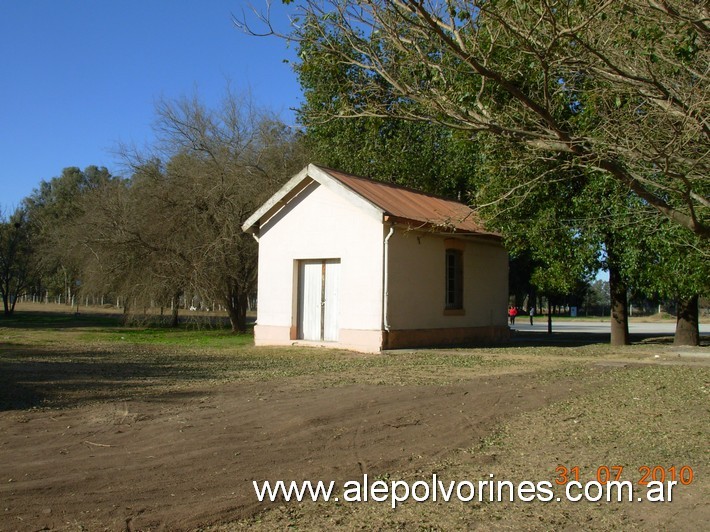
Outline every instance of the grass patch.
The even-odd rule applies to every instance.
[[[102,316],[83,320],[78,316],[31,314],[0,322],[0,410],[22,410],[32,408],[71,408],[93,403],[146,399],[154,400],[210,394],[215,385],[227,383],[270,383],[258,389],[317,389],[354,384],[397,386],[442,386],[482,376],[508,376],[513,373],[528,372],[525,388],[559,386],[574,395],[531,411],[514,411],[480,438],[450,452],[412,457],[407,465],[372,473],[386,480],[429,480],[434,472],[443,480],[479,480],[494,477],[515,482],[553,480],[556,466],[580,467],[582,482],[594,479],[598,467],[624,465],[624,480],[638,481],[640,466],[692,466],[697,478],[673,505],[565,503],[406,503],[394,511],[386,504],[354,504],[312,503],[276,505],[254,517],[219,526],[215,530],[300,528],[305,530],[350,529],[459,530],[479,528],[541,530],[572,528],[595,529],[671,529],[682,516],[681,528],[700,529],[707,514],[697,513],[709,496],[707,438],[710,427],[710,367],[677,365],[677,359],[660,359],[665,365],[646,364],[671,351],[665,346],[636,345],[621,348],[595,344],[575,347],[551,346],[509,346],[500,348],[399,351],[381,355],[363,355],[345,351],[297,347],[271,348],[253,347],[251,335],[234,335],[223,329],[120,327],[114,318]]]
[[[240,381],[263,381],[298,378],[304,387],[317,388],[361,383],[381,385],[444,385],[465,380],[477,375],[517,371],[537,371],[554,366],[563,375],[578,372],[577,365],[612,356],[646,356],[654,347],[636,346],[622,349],[596,344],[573,348],[560,346],[544,347],[519,346],[494,348],[398,351],[380,355],[364,355],[345,351],[298,347],[255,348],[251,334],[236,335],[224,329],[205,329],[157,327],[122,327],[115,318],[105,316],[81,317],[63,314],[41,313],[19,314],[10,327],[0,326],[0,385],[0,408],[56,407],[91,401],[105,401],[157,395],[190,387]],[[542,373],[540,379],[554,378]]]
[[[437,502],[405,502],[393,511],[388,502],[360,504],[314,502],[279,504],[253,517],[209,528],[214,532],[285,529],[324,530],[336,527],[344,529],[439,530],[469,530],[481,528],[501,530],[549,530],[570,528],[592,530],[699,529],[706,518],[698,509],[710,494],[710,484],[705,478],[710,462],[707,452],[707,431],[710,424],[707,401],[710,390],[710,369],[672,366],[622,367],[603,371],[588,365],[576,367],[575,373],[587,381],[586,393],[538,410],[522,413],[503,422],[487,436],[466,449],[459,449],[435,460],[420,459],[408,470],[386,472],[384,476],[392,480],[405,480],[411,485],[417,481],[430,481],[434,472],[443,482],[467,480],[475,482],[491,478],[517,483],[526,480],[555,482],[557,466],[580,467],[580,482],[596,480],[597,469],[603,466],[623,465],[622,479],[636,483],[634,496],[646,492],[638,484],[641,466],[680,467],[687,464],[693,468],[697,479],[690,485],[677,487],[673,505],[643,503],[571,502],[564,500],[564,488],[556,485],[554,494],[563,496],[562,502]]]
[[[201,347],[218,349],[235,348],[251,345],[253,341],[253,334],[235,334],[226,329],[198,329],[182,327],[178,328],[158,327],[131,327],[133,328],[107,329],[102,329],[84,333],[81,337],[82,340],[115,343],[124,343],[146,345],[167,345],[189,347]]]

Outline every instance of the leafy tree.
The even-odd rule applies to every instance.
[[[559,299],[585,281],[597,264],[596,256],[600,245],[588,242],[581,225],[567,221],[576,217],[572,210],[580,211],[578,194],[583,190],[583,181],[560,163],[566,162],[560,157],[531,165],[522,148],[512,143],[474,140],[461,132],[439,124],[382,117],[359,117],[348,119],[323,119],[323,108],[336,117],[361,96],[357,92],[344,94],[341,87],[352,86],[354,91],[360,72],[334,59],[308,39],[300,43],[301,63],[296,67],[304,92],[304,102],[299,111],[299,119],[306,127],[306,143],[318,159],[345,170],[386,179],[427,191],[453,195],[478,207],[492,225],[505,233],[511,254],[510,287],[519,306],[526,295],[534,294],[538,288],[550,299]],[[541,180],[543,185],[535,187],[529,185]],[[337,45],[345,49],[348,43],[341,41]],[[619,341],[627,342],[627,334]]]
[[[700,296],[710,294],[710,262],[699,238],[686,232],[667,222],[661,221],[651,230],[644,226],[642,231],[637,232],[637,245],[626,248],[624,256],[632,282],[638,291],[648,296],[656,296],[675,300],[677,305],[677,321],[674,341],[675,345],[698,345],[700,340],[699,329],[699,314],[698,301]]]
[[[41,273],[45,286],[50,286],[60,293],[65,293],[65,302],[70,303],[73,293],[78,289],[80,264],[83,251],[79,248],[78,235],[83,227],[80,221],[88,205],[82,199],[93,191],[107,184],[114,178],[105,167],[89,166],[82,171],[77,167],[66,167],[59,176],[42,182],[24,202],[29,219],[37,238],[37,265]]]
[[[363,117],[350,120],[321,120],[317,118],[320,109],[329,108],[334,113],[349,105],[341,91],[342,86],[349,83],[349,76],[357,75],[352,69],[321,55],[305,43],[301,43],[300,54],[303,59],[296,68],[305,99],[298,110],[298,120],[305,128],[304,143],[312,158],[328,166],[359,175],[364,175],[429,192],[459,198],[467,196],[471,186],[473,160],[477,155],[477,145],[449,128],[434,123],[403,121],[389,118]]]
[[[530,164],[521,152],[524,148],[512,143],[484,142],[477,170],[480,186],[473,200],[489,223],[505,235],[514,267],[521,261],[527,265],[529,291],[545,295],[550,305],[569,295],[579,292],[581,286],[585,286],[599,267],[600,240],[589,230],[587,220],[593,205],[589,202],[585,192],[588,180],[582,169],[574,171],[557,158]],[[612,329],[612,342],[624,343],[628,338],[618,338]],[[534,187],[525,185],[535,179],[542,181]],[[551,332],[551,312],[548,312],[548,331]],[[522,187],[524,191],[519,194],[515,191]]]
[[[588,203],[591,215],[586,224],[586,231],[596,236],[603,244],[604,266],[609,272],[612,324],[620,329],[618,333],[628,335],[627,299],[629,292],[678,299],[680,308],[675,339],[676,344],[698,345],[698,308],[691,303],[697,300],[697,295],[707,293],[710,274],[707,249],[704,245],[702,238],[687,231],[666,219],[655,216],[648,205],[635,195],[627,193],[625,198],[619,184],[595,173],[587,184],[587,194],[594,202]],[[695,335],[688,335],[687,330],[695,330]],[[690,302],[691,308],[684,307],[684,302]]]
[[[307,123],[304,118],[302,122],[306,127],[305,144],[313,158],[325,165],[358,175],[367,176],[434,194],[463,199],[470,193],[473,175],[466,159],[476,157],[476,145],[463,140],[454,132],[446,128],[431,124],[404,122],[388,119],[376,119],[366,118],[349,121],[334,121],[324,125]]]
[[[9,216],[4,215],[0,216],[0,294],[3,300],[3,309],[5,317],[13,314],[18,296],[22,294],[32,280],[35,270],[34,244],[32,231],[27,219],[27,212],[22,208],[18,208]]]
[[[530,147],[526,152],[535,161],[561,153],[572,165],[604,173],[673,222],[700,236],[705,243],[710,236],[708,162],[710,129],[707,124],[708,98],[707,68],[710,55],[707,5],[696,1],[606,0],[601,2],[550,0],[476,1],[453,0],[431,3],[408,0],[308,0],[298,4],[299,21],[288,37],[300,41],[301,46],[353,71],[340,88],[342,106],[312,109],[312,120],[323,122],[335,118],[389,117],[436,123],[474,135],[484,133]]]

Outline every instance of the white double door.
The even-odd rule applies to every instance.
[[[338,324],[340,263],[340,259],[304,260],[299,262],[298,325],[298,337],[305,340],[322,341],[338,341]]]

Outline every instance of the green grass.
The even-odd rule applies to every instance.
[[[205,330],[185,328],[151,327],[122,327],[120,328],[105,328],[84,333],[80,338],[87,341],[97,341],[117,343],[156,345],[170,345],[190,347],[200,347],[221,349],[242,347],[253,343],[253,334],[235,334],[226,329],[209,329]]]

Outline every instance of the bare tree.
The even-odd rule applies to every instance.
[[[123,149],[124,154],[135,174],[123,194],[125,202],[113,218],[122,220],[119,240],[113,239],[123,250],[124,266],[143,273],[137,280],[129,273],[119,276],[127,283],[144,282],[152,286],[143,293],[174,300],[182,293],[198,294],[204,299],[219,301],[227,309],[234,331],[245,331],[248,296],[254,293],[257,269],[257,246],[252,238],[241,231],[241,224],[279,184],[303,165],[294,135],[285,125],[268,113],[255,107],[250,100],[228,92],[218,109],[209,109],[197,97],[158,102],[155,128],[159,142],[150,154]]]
[[[183,291],[186,260],[181,265],[170,253],[170,238],[174,238],[175,230],[179,222],[172,216],[166,220],[173,222],[169,226],[153,195],[157,186],[152,183],[161,173],[159,165],[155,163],[145,165],[129,180],[114,180],[84,196],[82,202],[83,215],[69,231],[67,240],[75,256],[80,257],[81,289],[87,293],[99,293],[112,294],[121,301],[126,315],[131,311],[149,306],[152,301],[173,307],[177,322],[177,307],[174,303],[175,296]]]

